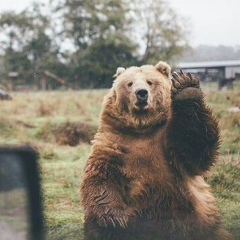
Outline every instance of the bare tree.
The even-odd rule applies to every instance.
[[[186,20],[178,16],[176,12],[163,0],[151,0],[147,1],[135,1],[134,8],[134,12],[136,16],[136,21],[137,29],[139,36],[140,43],[142,50],[142,61],[150,63],[155,62],[161,59],[168,61],[173,62],[188,48],[188,44],[187,39],[188,33],[187,29],[185,25]]]

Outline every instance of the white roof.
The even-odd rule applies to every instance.
[[[224,67],[232,67],[236,66],[240,67],[240,60],[230,60],[228,61],[218,61],[200,62],[183,62],[176,64],[176,67],[179,68],[207,68]]]

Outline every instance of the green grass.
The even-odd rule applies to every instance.
[[[91,129],[96,129],[103,96],[106,94],[106,90],[86,90],[82,91],[50,92],[24,93],[13,93],[14,101],[1,101],[0,132],[0,143],[29,143],[37,147],[40,152],[40,168],[42,180],[42,186],[44,201],[44,212],[46,220],[47,234],[47,239],[65,239],[69,240],[80,239],[82,235],[83,211],[81,207],[79,189],[82,172],[87,158],[91,151],[90,145],[80,139],[78,144],[74,147],[61,143],[57,142],[54,129],[57,126],[62,126],[67,123],[87,123]],[[213,169],[212,173],[207,180],[213,187],[213,191],[218,200],[218,204],[224,216],[223,220],[224,224],[234,235],[236,239],[240,238],[240,231],[237,229],[240,224],[240,201],[240,157],[239,153],[240,131],[240,114],[227,112],[229,107],[240,105],[240,92],[236,90],[224,92],[210,92],[206,93],[206,100],[213,109],[218,119],[221,130],[222,146],[220,151],[221,155],[218,163]]]

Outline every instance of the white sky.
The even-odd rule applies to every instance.
[[[8,10],[13,10],[20,11],[24,9],[32,2],[34,1],[32,0],[18,0],[20,1],[14,0],[0,0],[0,12]],[[46,3],[49,1],[47,0],[39,0],[37,1]]]
[[[176,11],[180,13],[184,17],[188,17],[192,26],[192,39],[191,43],[194,45],[202,44],[217,45],[240,45],[240,0],[175,0],[167,0]]]
[[[240,45],[240,0],[166,0],[175,10],[177,12],[182,16],[189,19],[190,26],[191,32],[190,44],[194,46],[201,44],[216,45],[222,45],[220,44],[231,46]],[[7,10],[15,10],[20,11],[27,7],[33,0],[0,0],[0,12]],[[48,0],[37,0],[43,2],[48,2]]]

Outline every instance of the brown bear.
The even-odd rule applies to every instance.
[[[139,67],[119,68],[113,85],[106,97],[103,104],[99,129],[94,139],[92,153],[87,162],[82,181],[81,190],[82,203],[85,211],[85,235],[86,239],[140,240],[144,239],[155,240],[178,240],[182,239],[197,240],[231,239],[231,235],[221,228],[220,215],[209,186],[204,180],[204,175],[216,161],[219,145],[219,131],[217,122],[213,116],[211,111],[205,104],[198,80],[189,73],[173,73],[171,78],[171,68],[164,62],[159,62],[156,66],[146,65]]]

